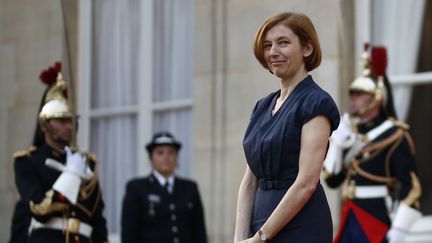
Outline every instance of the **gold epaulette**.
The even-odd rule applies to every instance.
[[[83,156],[84,155],[90,160],[96,163],[99,162],[98,158],[96,154],[91,152],[83,152]]]
[[[410,127],[409,124],[406,123],[395,119],[396,118],[391,118],[391,119],[395,126],[401,128],[405,130],[409,130]]]
[[[20,151],[16,151],[13,155],[14,160],[15,159],[21,157],[28,156],[33,152],[37,150],[37,147],[33,146],[31,146],[26,149]]]

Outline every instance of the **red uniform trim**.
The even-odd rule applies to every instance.
[[[389,229],[389,227],[378,219],[366,211],[354,204],[351,200],[346,200],[342,208],[340,226],[337,234],[334,240],[334,243],[339,243],[343,232],[345,227],[349,212],[352,211],[357,219],[363,231],[368,239],[372,243],[378,243],[382,242],[386,235]]]

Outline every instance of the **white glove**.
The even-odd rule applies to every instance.
[[[405,239],[407,234],[405,231],[395,228],[391,228],[387,234],[388,243],[405,243]]]
[[[62,194],[74,205],[76,204],[81,183],[82,179],[80,178],[80,174],[84,174],[86,167],[86,159],[83,155],[78,152],[73,153],[70,147],[65,146],[66,156],[66,166],[68,170],[63,171],[54,184],[53,189]]]
[[[83,155],[78,152],[73,153],[70,147],[66,146],[64,149],[66,152],[67,157],[66,160],[66,166],[73,171],[84,173],[86,168],[86,159]]]
[[[350,147],[354,143],[356,139],[356,135],[352,130],[349,116],[346,112],[342,118],[338,128],[333,133],[330,139],[330,144],[324,164],[324,170],[331,174],[339,174],[343,168],[343,164],[342,153],[343,149]]]
[[[339,147],[343,148],[347,148],[351,146],[355,142],[356,136],[354,132],[352,131],[351,122],[349,116],[349,114],[345,113],[342,118],[340,123],[338,127],[333,133],[331,137],[331,141],[337,145]]]

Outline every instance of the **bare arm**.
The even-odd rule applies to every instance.
[[[314,192],[319,181],[321,171],[327,147],[328,140],[330,133],[330,124],[326,117],[318,116],[303,125],[301,137],[301,147],[299,159],[299,173],[294,183],[289,189],[271,215],[262,227],[263,232],[267,234],[270,239],[274,237],[302,208],[310,198]]]
[[[256,191],[257,187],[257,178],[253,174],[248,165],[245,172],[245,173],[240,185],[238,196],[236,216],[236,224],[235,229],[234,242],[237,242],[249,238],[250,230],[250,225],[252,214],[252,209]]]

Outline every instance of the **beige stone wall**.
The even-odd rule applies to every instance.
[[[245,161],[242,148],[242,140],[248,121],[250,113],[256,100],[278,88],[278,80],[262,69],[253,56],[251,45],[257,28],[268,16],[283,11],[300,11],[309,15],[316,27],[321,41],[324,57],[321,67],[313,73],[314,78],[321,86],[332,94],[337,102],[341,103],[339,88],[344,82],[340,81],[342,76],[347,74],[341,74],[341,49],[339,38],[337,14],[338,8],[336,0],[294,0],[290,1],[268,0],[197,0],[196,5],[194,92],[193,176],[199,183],[206,211],[207,225],[211,242],[231,242],[234,226],[237,190],[245,168]],[[0,0],[0,157],[0,191],[3,200],[0,201],[0,219],[3,226],[0,230],[0,242],[6,242],[9,236],[10,220],[14,203],[17,198],[14,182],[12,156],[14,151],[30,145],[34,130],[37,109],[44,87],[38,80],[39,71],[56,61],[64,59],[63,22],[60,1],[56,0],[33,1],[29,0]],[[69,4],[67,12],[72,50],[76,50],[76,1],[65,1]],[[336,214],[339,199],[334,192],[329,194],[330,204]],[[75,51],[72,51],[72,60],[76,60]],[[76,74],[76,62],[73,62],[73,69]]]
[[[239,0],[234,1],[218,0],[196,1],[196,39],[194,85],[194,120],[193,175],[199,182],[205,206],[210,239],[214,242],[230,242],[233,236],[237,191],[246,166],[242,146],[242,140],[252,108],[257,100],[272,91],[278,89],[278,80],[262,68],[254,58],[251,47],[255,32],[262,22],[269,16],[282,11],[300,11],[306,13],[314,23],[320,38],[324,56],[321,67],[312,73],[317,83],[329,92],[339,103],[340,71],[340,52],[338,30],[337,1],[331,0],[318,1],[310,0],[283,1]],[[338,198],[336,192],[332,191],[328,195],[332,208],[337,218]]]
[[[29,0],[0,0],[0,80],[1,84],[0,93],[0,191],[2,198],[0,202],[0,242],[8,242],[11,218],[14,202],[19,198],[15,188],[12,155],[14,151],[26,148],[31,145],[36,122],[37,111],[41,97],[45,87],[39,80],[38,76],[41,70],[63,58],[63,22],[60,1],[56,0],[33,1]],[[76,19],[76,12],[70,5],[67,13],[71,13],[69,18]],[[72,38],[77,35],[72,34]]]

